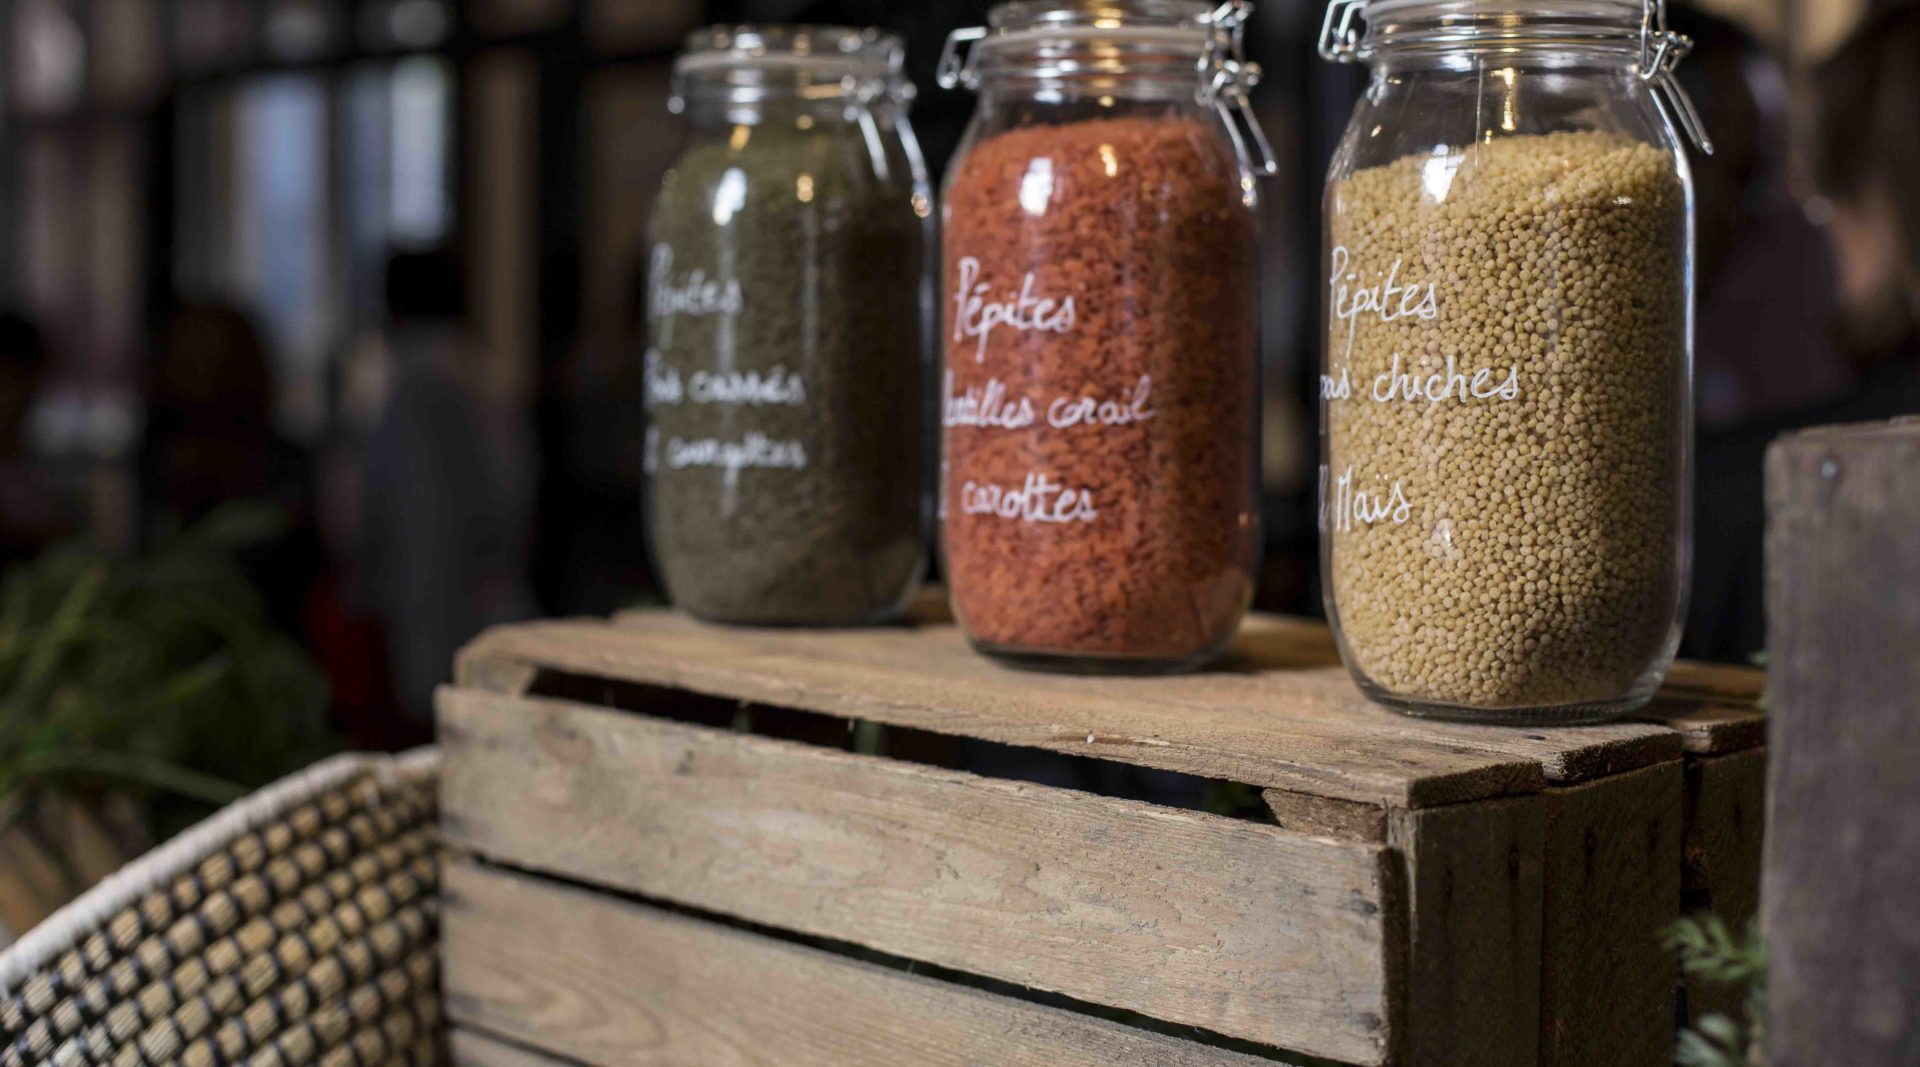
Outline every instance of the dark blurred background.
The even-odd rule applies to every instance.
[[[880,3],[782,0],[0,0],[0,558],[17,571],[55,546],[83,544],[106,559],[140,559],[236,503],[268,506],[278,518],[232,551],[259,593],[261,620],[308,652],[324,679],[330,729],[347,743],[392,748],[427,736],[430,695],[460,643],[488,624],[540,614],[604,613],[657,597],[643,554],[640,503],[639,293],[644,219],[678,136],[665,102],[672,51],[701,22],[755,20],[877,24],[905,35],[920,96],[912,118],[939,174],[974,102],[934,88],[930,73],[949,29],[982,21],[981,0]],[[1848,0],[1720,0],[1674,16],[1701,44],[1683,71],[1723,152],[1701,162],[1701,534],[1690,654],[1740,661],[1759,649],[1759,454],[1769,436],[1794,424],[1920,410],[1914,387],[1920,48],[1911,5]],[[1267,190],[1266,469],[1269,551],[1261,606],[1317,614],[1312,508],[1319,195],[1327,161],[1363,75],[1316,59],[1319,3],[1267,0],[1255,19],[1250,49],[1268,73],[1255,101],[1283,165]],[[1868,17],[1881,19],[1837,64],[1820,67]]]

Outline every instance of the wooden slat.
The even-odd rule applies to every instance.
[[[1815,431],[1777,442],[1768,458],[1768,585],[1771,724],[1763,910],[1770,957],[1769,1050],[1773,1063],[1889,1067],[1920,1062],[1920,534],[1920,419]]]
[[[1547,1067],[1666,1067],[1673,1062],[1675,963],[1662,946],[1662,933],[1678,917],[1681,888],[1682,765],[1676,762],[1574,787],[1548,790],[1542,955],[1540,1062]]]
[[[1389,810],[1383,806],[1279,790],[1265,790],[1262,796],[1277,825],[1296,833],[1352,841],[1385,842]]]
[[[1684,841],[1684,887],[1689,907],[1712,911],[1737,933],[1743,933],[1757,916],[1764,826],[1766,751],[1762,749],[1689,761],[1686,772],[1687,814]],[[1716,1013],[1740,1019],[1745,989],[1690,978],[1688,982],[1688,1013],[1693,1019]]]
[[[1661,690],[1661,697],[1676,700],[1693,699],[1735,707],[1751,708],[1759,702],[1765,690],[1765,672],[1756,669],[1734,665],[1678,661],[1671,668]]]
[[[450,690],[442,692],[443,812],[452,841],[484,855],[790,930],[867,945],[885,952],[1296,1051],[1364,1064],[1383,1062],[1393,1024],[1389,924],[1403,912],[1384,847],[1303,837],[1268,826],[564,704]]]
[[[571,1067],[568,1062],[524,1047],[508,1043],[477,1031],[455,1027],[448,1032],[448,1049],[453,1067]]]
[[[1641,717],[1674,730],[1680,734],[1687,753],[1694,755],[1721,755],[1758,748],[1766,743],[1766,715],[1759,707],[1722,704],[1698,700],[1661,696]]]
[[[1409,719],[1366,701],[1341,667],[1327,663],[1323,627],[1262,616],[1249,620],[1235,655],[1219,670],[1176,678],[1081,678],[1013,671],[974,654],[951,625],[922,625],[854,632],[746,631],[707,626],[666,611],[625,615],[614,625],[588,621],[549,622],[492,631],[463,653],[459,676],[466,687],[496,689],[505,662],[548,669],[1098,758],[1299,793],[1394,807],[1422,807],[1537,791],[1550,782],[1570,783],[1672,760],[1682,744],[1671,729],[1649,722],[1518,730]]]
[[[448,1011],[459,1024],[497,1032],[596,1067],[764,1064],[834,1067],[995,1064],[1010,1067],[1062,1067],[1150,1063],[1170,1067],[1255,1067],[1273,1062],[893,970],[632,903],[462,861],[446,871],[445,948]],[[494,1058],[479,1067],[519,1067],[534,1062]]]
[[[1539,1061],[1545,802],[1541,797],[1523,797],[1392,814],[1388,833],[1409,868],[1410,946],[1405,1062],[1420,1067],[1536,1067]]]

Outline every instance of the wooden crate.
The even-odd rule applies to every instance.
[[[663,612],[499,629],[472,645],[440,702],[445,830],[465,857],[448,870],[444,926],[449,1009],[470,1062],[881,1064],[1249,1063],[1650,1065],[1672,1062],[1675,970],[1658,937],[1684,906],[1750,899],[1758,862],[1745,837],[1761,801],[1743,791],[1764,734],[1754,672],[1681,666],[1650,721],[1581,728],[1504,729],[1403,719],[1360,698],[1318,624],[1255,617],[1222,669],[1177,679],[1074,678],[1012,671],[977,657],[931,608],[914,625],[855,633],[721,630]]]

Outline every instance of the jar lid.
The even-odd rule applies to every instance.
[[[675,99],[680,99],[682,87],[692,79],[734,90],[770,90],[776,87],[771,78],[787,77],[814,86],[839,86],[848,93],[904,95],[909,84],[904,77],[904,45],[900,36],[875,29],[825,25],[714,25],[697,30],[688,37],[674,65]]]
[[[1252,111],[1248,96],[1261,77],[1260,65],[1245,59],[1245,25],[1252,12],[1252,0],[1009,0],[990,9],[986,26],[953,30],[936,69],[941,88],[977,87],[985,75],[1007,75],[1045,80],[1085,76],[1189,80],[1199,104],[1219,109],[1238,145],[1243,125],[1254,142],[1252,155],[1258,172],[1271,175],[1278,169],[1271,147]]]
[[[950,38],[938,72],[942,86],[976,85],[982,74],[1009,73],[1042,78],[1105,73],[1116,76],[1191,75],[1209,54],[1221,49],[1224,35],[1237,31],[1237,24],[1219,16],[1230,9],[1243,18],[1244,3],[1218,5],[1197,0],[1008,0],[991,8],[985,26],[956,31]],[[973,44],[972,52],[961,59],[959,44]]]
[[[1318,53],[1329,62],[1351,62],[1369,58],[1391,48],[1430,48],[1537,42],[1601,45],[1615,44],[1638,53],[1633,70],[1653,88],[1656,103],[1701,151],[1711,155],[1714,149],[1694,106],[1673,75],[1674,67],[1693,49],[1691,39],[1668,28],[1667,0],[1330,0],[1322,27]]]

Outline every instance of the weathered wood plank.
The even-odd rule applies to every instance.
[[[1661,724],[1680,732],[1689,755],[1718,755],[1758,748],[1766,743],[1766,716],[1761,704],[1765,688],[1765,672],[1748,667],[1680,661],[1674,664],[1653,704],[1639,717]]]
[[[1663,1067],[1671,1063],[1674,1038],[1674,963],[1661,944],[1662,931],[1678,917],[1681,891],[1682,765],[1676,762],[1546,793],[1547,827],[1542,935],[1541,1063],[1550,1067]]]
[[[1313,839],[1256,824],[563,704],[449,690],[442,692],[443,810],[450,839],[481,854],[799,932],[850,941],[899,955],[1300,1052],[1367,1064],[1383,1062],[1396,1014],[1389,983],[1389,924],[1403,909],[1383,846]]]
[[[1274,1062],[888,969],[626,901],[458,861],[446,871],[445,946],[448,1011],[457,1022],[505,1035],[598,1067],[764,1064],[834,1067],[995,1064],[1010,1067],[1071,1067],[1133,1063],[1188,1067],[1253,1067]],[[531,1067],[532,1061],[494,1058],[480,1067]]]
[[[1757,708],[1706,704],[1657,703],[1648,711],[1659,723],[1679,732],[1687,754],[1701,756],[1722,755],[1759,748],[1765,745],[1767,725],[1765,713]]]
[[[1378,805],[1279,790],[1265,790],[1262,795],[1278,826],[1296,833],[1351,841],[1382,842],[1386,840],[1388,809]]]
[[[455,1027],[448,1032],[448,1049],[453,1067],[569,1067],[568,1062],[524,1047],[508,1043],[473,1030]]]
[[[1712,911],[1737,933],[1743,932],[1757,916],[1764,827],[1766,752],[1765,748],[1728,755],[1691,760],[1687,763],[1683,885],[1688,908]],[[1716,1013],[1739,1019],[1745,990],[1688,978],[1688,1006],[1690,1018]]]
[[[507,662],[1081,755],[1300,793],[1388,806],[1422,807],[1537,791],[1550,781],[1569,783],[1671,760],[1682,744],[1671,729],[1649,722],[1517,730],[1403,718],[1364,699],[1342,668],[1326,663],[1323,627],[1261,616],[1249,621],[1236,654],[1220,670],[1175,678],[1079,678],[1010,670],[974,654],[952,626],[928,625],[854,632],[744,631],[707,626],[666,611],[623,615],[615,625],[586,621],[549,622],[489,632],[463,654],[459,677],[469,688],[489,688]]]
[[[1767,468],[1770,733],[1767,832],[1762,899],[1771,962],[1769,1036],[1772,1062],[1879,1067],[1920,1062],[1920,822],[1920,560],[1920,421],[1840,428],[1797,435],[1774,445]]]
[[[1406,859],[1410,910],[1410,952],[1405,1062],[1423,1067],[1534,1067],[1539,1062],[1545,801],[1539,797],[1526,797],[1391,814],[1388,839]]]
[[[1683,661],[1674,662],[1660,691],[1661,698],[1673,700],[1695,700],[1738,708],[1753,708],[1765,692],[1766,676],[1764,671],[1744,666]]]

